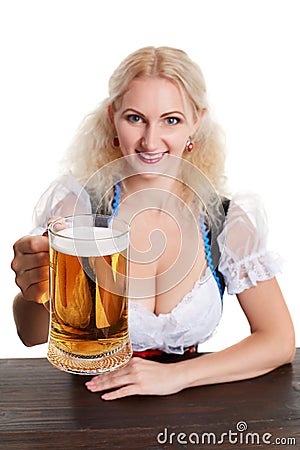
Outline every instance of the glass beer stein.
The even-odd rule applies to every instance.
[[[84,214],[59,219],[51,223],[48,229],[50,249],[50,313],[51,319],[48,344],[48,359],[55,367],[68,372],[80,374],[96,374],[116,369],[126,364],[132,355],[128,329],[128,273],[129,227],[127,223],[115,217],[90,214]]]

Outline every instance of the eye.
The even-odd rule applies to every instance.
[[[180,121],[180,119],[176,117],[169,117],[165,119],[167,124],[170,125],[175,125],[179,123]]]
[[[130,122],[134,123],[138,123],[142,122],[142,118],[139,115],[135,114],[131,114],[127,115],[127,120]]]

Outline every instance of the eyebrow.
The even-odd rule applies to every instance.
[[[175,111],[171,111],[164,113],[160,116],[161,118],[174,115],[174,114],[178,114],[185,118],[185,117],[184,113],[180,111],[174,110]],[[137,114],[143,117],[145,117],[145,115],[139,111],[134,108],[126,108],[123,112],[122,114],[126,114],[128,112],[132,112]]]
[[[178,114],[184,117],[185,117],[184,113],[180,111],[176,111],[176,110],[174,111],[170,111],[165,113],[161,115],[161,117],[170,116],[176,114]]]

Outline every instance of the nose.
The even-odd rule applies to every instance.
[[[148,124],[144,131],[144,134],[142,140],[142,144],[143,148],[147,151],[153,151],[151,152],[158,150],[160,147],[161,140],[159,130],[157,126],[155,125]]]

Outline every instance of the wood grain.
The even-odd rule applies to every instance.
[[[299,348],[294,364],[283,366],[268,374],[252,380],[188,389],[177,394],[164,397],[138,396],[107,402],[101,400],[98,394],[88,392],[84,385],[87,378],[62,372],[52,367],[46,359],[16,359],[0,360],[0,448],[24,450],[47,449],[65,450],[72,449],[111,449],[206,448],[235,449],[274,448],[274,445],[242,443],[236,444],[231,443],[227,435],[222,444],[193,445],[191,442],[186,445],[177,441],[179,433],[185,433],[187,439],[195,433],[202,438],[202,433],[214,433],[219,440],[222,433],[236,432],[239,439],[245,438],[246,433],[258,433],[260,442],[264,433],[272,433],[272,442],[276,437],[285,439],[292,438],[296,440],[296,445],[281,445],[285,448],[300,448],[300,350]],[[241,420],[247,423],[247,431],[238,433],[236,427]],[[157,437],[159,433],[164,433],[159,444]],[[182,434],[178,441],[186,440]],[[162,442],[166,436],[166,442]]]

